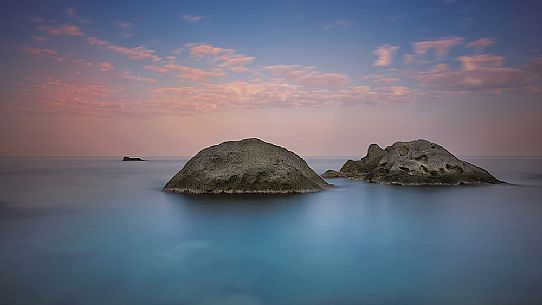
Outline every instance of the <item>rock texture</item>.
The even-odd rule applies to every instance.
[[[358,161],[348,160],[338,173],[328,171],[326,177],[340,177],[340,174],[349,178],[359,179],[367,182],[406,185],[452,185],[486,183],[502,183],[487,171],[470,163],[460,160],[441,146],[426,140],[420,140],[406,142],[398,142],[383,149],[374,143],[370,145],[366,156]]]
[[[346,178],[349,176],[344,173],[333,170],[328,170],[321,176],[324,178]]]
[[[358,161],[348,160],[343,166],[340,171],[348,176],[355,176],[361,173],[367,173],[371,171],[376,168],[380,160],[386,153],[385,151],[376,144],[371,144],[368,149],[367,156]]]
[[[202,150],[185,164],[183,168],[165,185],[164,190],[173,192],[194,193],[300,193],[319,191],[332,186],[327,183],[312,170],[301,157],[286,149],[254,138],[237,141],[225,142]]]
[[[122,161],[146,161],[142,159],[143,158],[135,157],[131,157],[125,156]]]

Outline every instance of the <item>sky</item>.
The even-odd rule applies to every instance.
[[[87,1],[3,1],[0,19],[0,156],[190,156],[208,146],[230,140],[255,137],[286,147],[303,156],[363,156],[369,144],[376,143],[383,147],[397,142],[424,138],[440,144],[459,156],[542,156],[542,8],[541,1],[477,1],[455,0],[411,1]]]

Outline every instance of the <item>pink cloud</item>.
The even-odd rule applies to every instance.
[[[43,48],[24,47],[20,49],[23,52],[37,58],[52,58],[60,62],[64,60],[64,59],[56,50]]]
[[[382,77],[384,78],[380,78],[376,80],[375,79],[375,83],[384,84],[390,84],[398,82],[399,80],[398,78]]]
[[[369,80],[377,84],[386,84],[386,85],[395,83],[399,81],[399,78],[394,77],[390,77],[383,74],[377,74],[373,75],[369,75],[362,77],[362,79]]]
[[[234,52],[234,50],[232,49],[226,49],[218,47],[216,47],[210,44],[196,44],[190,43],[185,45],[190,51],[190,55],[194,58],[201,58],[205,56],[217,56],[225,52]]]
[[[156,65],[154,64],[152,65],[148,65],[144,66],[144,69],[150,71],[158,73],[164,74],[169,72],[169,70],[160,65]]]
[[[156,89],[152,91],[152,99],[157,102],[157,107],[170,107],[179,111],[185,111],[189,109],[192,111],[211,111],[220,109],[237,108],[254,109],[258,108],[271,107],[291,106],[290,101],[294,89],[291,85],[279,83],[241,82],[224,83],[220,84],[206,84],[202,87],[168,87]]]
[[[77,64],[83,65],[89,67],[97,68],[102,71],[110,71],[115,67],[110,62],[106,62],[96,63],[89,61],[81,59],[70,59],[69,57],[65,57],[60,54],[56,50],[43,48],[24,47],[20,49],[22,52],[30,55],[37,58],[50,58],[54,59],[59,62],[70,61]]]
[[[416,42],[413,45],[414,53],[418,56],[423,56],[427,55],[430,50],[433,50],[435,55],[438,59],[442,59],[448,54],[450,49],[455,46],[463,44],[464,39],[461,37],[447,37],[435,40],[431,40]]]
[[[151,83],[155,83],[156,81],[156,79],[145,77],[144,76],[134,75],[131,71],[127,70],[124,70],[119,73],[119,76],[126,79],[134,80],[140,82]]]
[[[387,88],[392,95],[397,96],[403,96],[407,95],[413,91],[409,88],[404,86],[392,86]]]
[[[149,59],[153,61],[160,61],[161,57],[157,55],[155,50],[149,49],[143,46],[133,47],[131,48],[122,46],[114,45],[107,41],[100,39],[96,37],[88,37],[87,42],[92,45],[100,46],[113,52],[124,55],[131,59],[140,60]]]
[[[539,77],[542,77],[542,56],[539,56],[529,61],[525,68],[531,73]]]
[[[483,38],[481,38],[471,42],[466,45],[467,48],[476,49],[474,50],[480,51],[494,44],[496,41],[495,39],[487,37]]]
[[[431,67],[431,72],[436,73],[448,71],[450,69],[449,65],[440,63],[438,64],[436,64]]]
[[[17,106],[19,110],[35,112],[36,111],[77,113],[87,115],[106,115],[115,112],[123,112],[123,110],[128,104],[119,102],[115,96],[120,90],[119,88],[102,85],[78,85],[65,82],[55,78],[50,78],[45,81],[33,81],[21,84],[18,89],[17,99],[21,101]]]
[[[502,67],[503,65],[504,57],[488,54],[480,54],[482,55],[465,56],[461,56],[457,58],[462,64],[463,70],[467,71],[471,71],[476,70],[480,68],[495,67]]]
[[[109,62],[105,62],[97,63],[81,59],[73,59],[72,62],[83,65],[89,67],[96,68],[100,70],[105,72],[113,70],[114,68],[113,64],[112,64]]]
[[[104,40],[102,40],[96,37],[88,37],[87,40],[89,44],[94,45],[105,47],[110,45],[110,43]]]
[[[134,47],[131,48],[120,46],[111,45],[106,47],[108,49],[116,53],[124,55],[131,59],[138,60],[146,59],[150,59],[154,61],[160,61],[160,57],[156,55],[154,50],[148,49],[142,46]]]
[[[527,92],[532,93],[538,94],[542,94],[542,87],[540,86],[530,86],[526,87]]]
[[[417,78],[431,87],[446,90],[460,90],[471,91],[495,89],[507,89],[524,87],[528,82],[530,78],[525,72],[518,69],[510,68],[480,68],[480,69],[469,71],[454,71],[422,76]]]
[[[243,66],[229,66],[231,67],[227,67],[232,71],[238,73],[243,73],[251,71],[247,68]]]
[[[381,102],[402,102],[412,100],[416,93],[413,89],[401,86],[395,86],[373,89],[367,86],[357,86],[335,90],[323,89],[306,89],[299,85],[294,85],[282,80],[258,80],[230,82],[213,84],[209,83],[200,83],[196,86],[172,86],[150,89],[147,100],[135,100],[125,95],[118,95],[125,92],[119,88],[101,85],[79,85],[71,84],[55,79],[50,79],[46,82],[34,84],[23,84],[18,97],[32,103],[27,105],[19,104],[21,110],[67,112],[91,115],[105,115],[118,114],[141,115],[178,114],[182,115],[228,109],[255,109],[285,107],[316,107],[349,106],[365,103],[370,104]],[[132,80],[152,83],[155,80],[137,76],[127,70],[122,70],[118,76]]]
[[[379,47],[373,52],[377,57],[378,58],[374,61],[373,66],[389,66],[391,63],[395,54],[399,48],[398,46],[394,46],[387,44]]]
[[[226,75],[221,69],[217,69],[210,71],[206,71],[198,68],[181,65],[173,64],[167,64],[165,65],[150,65],[143,67],[147,70],[163,74],[168,72],[177,73],[177,77],[191,80],[201,82],[206,81],[212,77],[221,77]]]
[[[304,86],[321,88],[334,89],[346,86],[350,81],[349,77],[343,74],[333,73],[326,73],[318,71],[313,67],[307,67],[295,65],[278,65],[274,66],[269,66],[265,67],[265,70],[270,71],[274,76],[285,79],[286,81],[296,83]]]
[[[32,38],[34,41],[39,43],[44,42],[48,39],[47,38],[43,36],[33,36]]]
[[[227,68],[235,72],[245,72],[248,70],[245,66],[249,64],[255,60],[255,57],[245,55],[236,53],[236,50],[232,49],[227,49],[219,47],[216,47],[210,44],[197,44],[189,43],[184,46],[189,49],[191,57],[196,59],[200,59],[204,57],[209,57],[212,62],[217,64],[218,66]]]
[[[143,46],[131,47],[127,47],[115,45],[107,41],[92,36],[87,38],[87,42],[92,45],[103,47],[112,51],[116,53],[125,55],[134,60],[150,59],[154,61],[158,61],[162,58],[155,54],[156,52]],[[38,26],[38,30],[46,32],[52,35],[56,35],[79,36],[83,37],[85,35],[78,26],[70,24],[66,24],[58,27],[45,26],[45,25]],[[127,22],[125,26],[128,24]]]
[[[228,54],[217,57],[217,60],[221,62],[220,66],[227,67],[236,68],[243,67],[249,64],[255,60],[255,57],[247,56],[240,54]]]
[[[404,57],[403,63],[407,65],[410,65],[414,63],[416,59],[416,55],[412,54],[405,54]]]
[[[187,112],[207,112],[225,109],[251,109],[285,107],[316,107],[349,106],[364,103],[372,104],[382,102],[410,101],[416,93],[413,89],[400,86],[385,87],[375,90],[367,86],[358,86],[336,90],[320,89],[306,89],[301,86],[291,84],[282,80],[278,79],[268,81],[258,80],[213,84],[206,83],[198,87],[164,87],[151,90],[152,108],[168,112],[182,113]]]
[[[84,36],[84,35],[81,30],[77,25],[69,24],[65,24],[57,27],[43,26],[43,25],[38,27],[38,30],[40,30],[48,33],[52,35],[60,36],[64,35],[67,36]]]
[[[280,82],[240,81],[238,82],[216,84],[206,84],[202,87],[167,87],[156,89],[152,91],[152,100],[156,102],[156,107],[161,108],[170,108],[176,111],[186,111],[205,112],[231,108],[240,109],[254,109],[276,107],[289,107],[322,106],[328,105],[333,102],[330,98],[331,93],[327,91],[310,91],[302,90],[297,86]]]
[[[520,89],[525,88],[531,84],[533,80],[532,74],[518,68],[504,67],[503,65],[504,57],[488,54],[481,54],[483,55],[463,56],[457,58],[462,64],[461,70],[452,70],[447,66],[432,67],[432,71],[412,73],[411,76],[419,81],[423,84],[434,89],[448,91],[485,91],[500,92],[510,89]]]
[[[103,62],[98,65],[100,70],[105,71],[109,71],[113,69],[114,67],[111,63],[107,62]]]

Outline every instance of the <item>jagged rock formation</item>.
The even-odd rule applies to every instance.
[[[367,156],[358,161],[348,160],[343,166],[340,170],[340,172],[348,176],[355,176],[361,173],[367,173],[373,170],[378,164],[379,160],[387,153],[376,144],[371,144],[368,149]]]
[[[174,192],[193,193],[300,193],[320,191],[331,186],[315,173],[301,157],[286,149],[254,138],[237,141],[231,141],[212,146],[202,150],[194,157],[188,161],[182,169],[165,185],[164,190]]]
[[[366,182],[407,185],[448,185],[490,183],[502,183],[487,171],[470,163],[460,160],[441,146],[426,140],[419,140],[407,142],[397,142],[383,150],[377,144],[370,144],[367,155],[358,161],[348,160],[338,172],[327,171],[324,177],[328,178],[344,176],[350,178],[362,180]]]

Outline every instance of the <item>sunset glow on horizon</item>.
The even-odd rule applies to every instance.
[[[103,1],[7,2],[2,9],[0,111],[1,155],[96,155],[189,156],[207,146],[230,140],[255,137],[283,146],[305,156],[362,156],[370,142],[384,147],[397,141],[425,138],[443,145],[458,155],[519,156],[542,155],[542,41],[539,37],[542,26],[542,3],[535,1],[458,1],[271,1],[165,1],[160,3],[124,1],[113,4]]]

